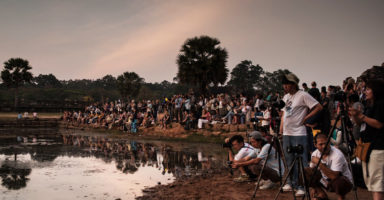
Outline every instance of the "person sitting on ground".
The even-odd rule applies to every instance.
[[[250,133],[250,139],[251,145],[257,149],[261,149],[260,153],[258,154],[256,158],[247,157],[242,161],[234,163],[231,167],[235,168],[247,166],[253,176],[259,176],[261,172],[262,167],[267,157],[269,148],[271,144],[269,144],[259,131],[254,131]],[[277,157],[275,148],[271,146],[271,151],[270,151],[266,165],[263,172],[261,177],[263,181],[261,183],[260,189],[264,190],[269,189],[275,186],[275,182],[280,181],[284,173],[284,166],[281,159]],[[279,173],[279,164],[281,170]],[[280,160],[280,165],[279,163]]]
[[[181,123],[183,126],[184,124],[184,129],[186,130],[190,130],[192,127],[192,123],[193,117],[191,113],[188,113],[188,111],[184,111],[183,117],[184,117],[182,122]]]
[[[309,184],[311,196],[314,199],[328,199],[327,194],[324,190],[325,189],[330,192],[335,192],[339,200],[344,199],[346,194],[351,191],[352,187],[352,174],[348,166],[348,164],[342,152],[338,149],[330,146],[331,145],[326,146],[327,142],[327,136],[323,133],[318,133],[315,137],[314,141],[317,149],[312,153],[310,167],[305,169],[306,177],[313,177],[315,170],[316,165],[320,162],[318,170],[322,173],[317,172],[311,183],[308,182]],[[321,162],[319,160],[322,153],[323,155]]]
[[[227,114],[222,118],[223,122],[228,122],[228,124],[232,124],[232,119],[234,115],[233,109],[234,105],[234,104],[232,101],[226,106]]]
[[[260,111],[261,109],[262,116],[257,116],[258,120],[261,120],[261,126],[265,128],[269,128],[270,123],[271,119],[271,111],[269,106],[267,109],[267,107],[263,105],[261,106],[260,107]]]
[[[225,141],[226,144],[230,144],[231,148],[227,148],[229,159],[232,163],[232,165],[235,164],[241,163],[250,159],[256,158],[257,154],[256,153],[256,149],[247,143],[244,142],[244,138],[240,135],[235,135],[230,138],[226,138]],[[235,182],[243,182],[251,180],[249,174],[253,175],[249,171],[247,166],[238,166],[240,167],[235,167],[240,170],[241,174],[239,177],[234,179]],[[233,155],[232,148],[236,151],[237,151],[237,155]]]
[[[211,114],[205,109],[203,109],[202,112],[201,118],[198,119],[198,128],[201,129],[203,128],[203,123],[210,123],[210,122],[212,118]]]

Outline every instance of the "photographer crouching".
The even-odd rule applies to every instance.
[[[244,138],[240,135],[235,135],[230,138],[231,139],[227,138],[225,140],[225,144],[223,144],[223,148],[227,148],[229,160],[228,164],[232,166],[256,157],[257,156],[256,149],[247,143],[244,142]],[[248,168],[246,167],[239,167],[239,169],[241,173],[239,177],[235,178],[234,179],[235,182],[243,182],[250,181],[250,178],[255,178],[251,176]],[[235,156],[232,150],[232,149],[236,151],[236,155]]]
[[[276,182],[280,181],[281,178],[279,174],[279,161],[281,166],[283,166],[282,160],[278,158],[275,148],[270,145],[262,135],[259,131],[253,131],[250,135],[250,139],[251,145],[257,149],[261,149],[259,153],[256,158],[251,158],[245,161],[240,161],[233,164],[232,165],[233,168],[247,167],[252,175],[249,176],[258,176],[260,175],[263,163],[266,162],[266,166],[265,166],[261,176],[262,180],[260,188],[262,190],[269,189],[275,186]],[[281,171],[281,175],[285,174],[284,173],[284,168],[282,167]],[[268,160],[266,160],[268,153],[269,152]],[[270,147],[272,149],[269,151]]]
[[[320,161],[319,168],[321,175],[317,171],[316,175],[309,185],[310,188],[311,198],[316,199],[328,199],[326,192],[323,190],[325,189],[330,192],[334,192],[337,194],[338,200],[345,199],[345,195],[350,192],[353,186],[352,183],[352,174],[348,166],[347,160],[345,158],[342,152],[338,149],[330,146],[331,145],[326,146],[327,142],[327,135],[320,133],[315,136],[314,142],[317,149],[312,154],[311,158],[310,167],[305,169],[306,177],[312,177],[314,172],[314,168]],[[321,161],[319,160],[322,153],[324,154]]]

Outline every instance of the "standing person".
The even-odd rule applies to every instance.
[[[302,83],[303,91],[308,92],[309,89],[306,83]]]
[[[291,165],[295,157],[295,155],[287,152],[287,147],[292,146],[303,145],[303,153],[302,157],[304,167],[308,167],[308,157],[307,132],[304,123],[307,119],[313,116],[317,113],[322,110],[322,105],[307,93],[303,91],[299,90],[298,84],[299,80],[295,74],[291,73],[283,75],[282,79],[283,87],[286,94],[283,98],[284,103],[285,101],[285,106],[283,110],[280,127],[280,134],[283,134],[283,147],[285,156],[288,166]],[[296,196],[303,196],[305,193],[302,186],[298,186],[298,167],[296,163],[293,175],[291,178],[283,188],[283,191],[290,191],[294,188],[297,189]]]
[[[370,148],[370,153],[368,152],[369,159],[362,162],[364,180],[368,190],[372,192],[374,200],[384,200],[384,99],[383,97],[384,93],[383,84],[384,86],[384,81],[372,80],[366,84],[366,91],[365,91],[367,103],[364,114],[355,108],[350,108],[350,115],[355,119],[353,120],[361,125],[361,138],[364,143],[371,143]]]
[[[321,95],[319,89],[317,88],[317,84],[314,80],[311,84],[311,89],[308,90],[308,93],[312,95],[310,96],[312,96],[318,101],[320,101],[321,97]]]
[[[183,99],[181,95],[178,95],[175,100],[175,112],[176,122],[180,123],[182,120],[182,111]]]

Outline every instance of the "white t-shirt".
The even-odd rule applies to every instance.
[[[255,104],[254,107],[259,109],[262,104],[263,106],[263,102],[264,103],[262,99],[257,99]]]
[[[262,126],[268,126],[270,123],[271,114],[269,110],[266,109],[266,110],[261,113],[263,113],[263,117],[264,119],[262,121]]]
[[[347,178],[352,184],[352,174],[348,166],[348,164],[342,152],[338,149],[334,147],[331,147],[331,149],[330,153],[327,157],[322,159],[322,163],[327,166],[327,168],[331,169],[333,171],[341,172],[341,174]],[[321,152],[317,149],[312,153],[312,157],[315,157],[320,158],[321,154]],[[321,172],[323,179],[327,180],[329,178],[322,173],[324,172]],[[310,167],[316,167],[315,163],[310,162]]]
[[[283,120],[284,120],[283,127],[283,135],[292,136],[306,136],[306,129],[302,122],[302,121],[307,114],[309,110],[313,108],[314,106],[318,104],[318,101],[316,100],[306,92],[300,90],[292,95],[288,93],[283,98],[285,105],[283,109],[284,113]]]
[[[279,173],[279,164],[278,157],[276,154],[275,148],[272,147],[272,148],[269,155],[268,159],[267,166],[268,167],[274,170],[278,173]],[[262,159],[262,160],[264,163],[267,156],[268,152],[268,151],[270,147],[270,144],[265,144],[261,149],[261,150],[257,157]],[[281,172],[282,176],[284,173],[284,166],[282,160],[280,160]]]
[[[235,156],[234,159],[236,161],[246,157],[250,157],[252,160],[252,158],[256,158],[257,155],[256,152],[255,148],[248,144],[249,143],[244,143],[244,145]]]

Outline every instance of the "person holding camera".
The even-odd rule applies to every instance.
[[[327,195],[324,189],[328,190],[330,192],[334,192],[337,194],[338,200],[345,199],[345,195],[350,192],[353,186],[353,181],[352,174],[348,166],[347,160],[342,152],[338,149],[330,146],[329,143],[327,147],[327,142],[328,136],[323,133],[318,133],[315,137],[314,141],[317,149],[312,154],[311,158],[310,167],[305,169],[306,177],[312,177],[315,171],[314,167],[320,162],[318,170],[322,173],[317,172],[313,180],[309,183],[311,196],[314,199],[328,199]],[[320,161],[321,154],[323,154],[322,160]]]
[[[244,160],[246,161],[240,161],[232,164],[232,167],[235,168],[247,166],[251,173],[255,176],[259,176],[261,172],[263,162],[266,162],[266,165],[261,176],[263,180],[262,184],[260,187],[261,190],[269,189],[275,186],[276,182],[280,181],[279,162],[282,167],[281,171],[281,175],[284,175],[284,170],[282,160],[277,157],[275,148],[270,146],[270,145],[262,135],[259,131],[254,131],[250,133],[250,139],[251,145],[257,149],[261,149],[259,154],[254,158],[246,157]],[[271,147],[271,149],[269,153],[269,157],[268,152]],[[266,160],[267,157],[268,155],[268,160]]]
[[[283,99],[285,106],[282,110],[283,112],[280,125],[280,132],[283,136],[283,143],[284,155],[289,166],[291,165],[295,157],[295,153],[288,153],[286,148],[296,146],[300,144],[303,145],[303,153],[302,157],[304,167],[308,166],[308,155],[309,157],[307,134],[306,128],[304,124],[306,120],[310,118],[320,111],[322,110],[322,105],[306,92],[299,90],[299,85],[298,87],[299,79],[292,73],[287,73],[282,78],[283,88],[286,94]],[[283,191],[292,191],[292,188],[297,189],[296,196],[302,196],[306,194],[302,186],[298,186],[298,165],[295,163],[293,176],[283,188]]]
[[[223,144],[223,147],[227,148],[229,160],[229,164],[232,165],[246,161],[257,156],[256,149],[247,143],[244,142],[244,138],[240,135],[235,135],[230,138],[231,139],[227,138],[225,140],[225,144]],[[234,179],[235,182],[242,182],[249,181],[250,176],[249,175],[250,173],[247,167],[238,167],[241,173],[239,177]],[[232,149],[232,148],[237,152],[236,155],[233,154]]]
[[[373,200],[384,200],[384,86],[384,80],[369,80],[366,84],[366,88],[365,92],[367,104],[364,113],[353,107],[349,109],[349,114],[353,117],[354,121],[360,125],[360,132],[362,143],[370,144],[366,161],[362,161],[363,174],[365,183],[369,191],[373,193]]]

